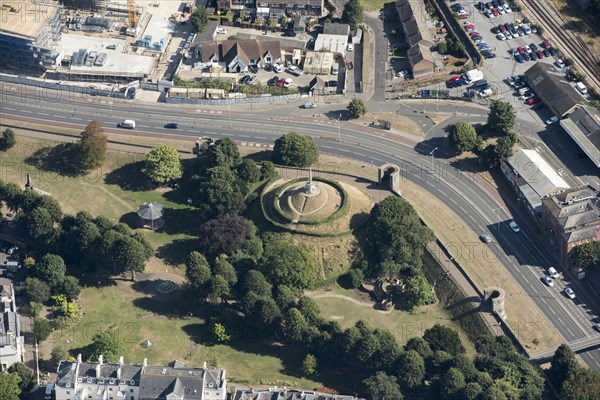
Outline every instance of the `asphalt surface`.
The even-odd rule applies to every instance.
[[[330,113],[330,121],[312,117],[316,110],[299,110],[298,105],[303,103],[278,106],[276,114],[268,104],[262,108],[255,104],[253,112],[239,111],[245,109],[244,105],[234,107],[236,111],[207,109],[195,107],[179,107],[162,104],[122,103],[109,104],[101,98],[89,98],[90,102],[67,98],[49,98],[48,90],[45,97],[36,99],[18,94],[2,92],[2,114],[20,116],[41,123],[51,121],[83,127],[92,119],[97,119],[106,127],[113,127],[125,118],[137,120],[136,134],[153,133],[193,136],[230,137],[237,141],[272,144],[283,133],[292,131],[313,136],[321,151],[379,165],[390,161],[400,166],[403,178],[421,185],[433,195],[443,200],[472,229],[479,234],[487,233],[494,238],[494,253],[523,289],[518,293],[506,294],[530,296],[568,343],[596,334],[592,327],[597,319],[597,310],[591,311],[586,304],[598,306],[585,298],[570,300],[562,294],[563,285],[560,281],[552,288],[545,286],[541,280],[545,270],[552,265],[534,247],[524,233],[514,234],[507,225],[511,217],[490,194],[476,183],[473,176],[453,167],[437,152],[430,156],[435,143],[421,142],[418,146],[401,136],[389,138],[378,135],[380,131],[345,122],[335,122],[342,106],[320,106],[319,112]],[[474,117],[485,116],[485,110],[454,104],[438,104],[434,107],[441,112],[456,112]],[[587,366],[600,371],[600,350],[595,349],[579,354]],[[434,111],[431,104],[411,103],[403,107],[395,105],[399,112],[408,113],[428,108]],[[522,321],[514,329],[519,333],[531,335],[529,321]],[[176,131],[165,129],[164,124],[177,121],[180,128]],[[489,251],[490,245],[474,244],[474,251]],[[321,136],[340,137],[342,141],[336,142],[321,140]],[[343,163],[332,168],[343,172]],[[435,136],[435,129],[432,123],[429,133]]]

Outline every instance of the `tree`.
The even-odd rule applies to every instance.
[[[19,396],[21,395],[21,390],[19,386],[21,379],[17,373],[0,373],[0,400],[19,400]]]
[[[97,168],[102,165],[106,155],[107,143],[107,138],[103,132],[102,125],[96,120],[92,120],[86,127],[81,134],[81,139],[77,146],[80,167],[84,170],[89,170]]]
[[[397,368],[400,386],[403,388],[412,389],[418,387],[422,382],[425,376],[425,363],[422,357],[414,349],[401,353],[397,361]]]
[[[69,357],[69,353],[63,348],[58,346],[54,346],[52,349],[51,354],[51,360],[50,358],[51,363],[54,368],[57,368],[60,362],[60,361],[67,360]]]
[[[216,275],[211,278],[208,283],[207,291],[208,297],[213,301],[221,300],[219,301],[225,301],[228,296],[229,298],[231,289],[227,281],[224,277],[220,275]]]
[[[600,393],[600,374],[596,371],[587,368],[579,367],[573,371],[572,370],[564,382],[560,394],[560,400],[597,400]]]
[[[301,370],[304,375],[312,375],[316,372],[317,366],[317,360],[315,356],[311,354],[307,354],[305,358],[302,363]]]
[[[433,352],[430,347],[428,342],[423,339],[424,338],[418,337],[413,337],[406,342],[403,349],[407,352],[413,350],[417,352],[423,359],[427,359],[433,355]]]
[[[201,226],[198,234],[200,245],[204,253],[210,256],[216,256],[220,254],[225,254],[229,255],[243,246],[249,236],[252,229],[252,222],[242,216],[236,215],[224,215],[224,216],[214,219],[208,221]]]
[[[205,152],[201,153],[200,156],[205,159],[204,164],[209,168],[217,166],[232,168],[236,168],[242,161],[238,147],[232,139],[227,137],[216,140],[215,143],[207,148]]]
[[[217,276],[216,275],[224,277],[228,284],[230,288],[236,285],[237,281],[237,274],[233,266],[228,261],[227,256],[223,254],[216,258],[213,263],[211,271],[213,275]]]
[[[315,163],[318,160],[319,154],[316,144],[310,136],[306,135],[301,135],[293,131],[282,136],[275,141],[272,157],[274,162],[281,165],[299,167],[303,168],[308,167]]]
[[[231,339],[231,335],[227,333],[227,329],[226,329],[225,325],[224,325],[220,323],[214,323],[213,326],[213,334],[215,338],[218,342],[226,342],[230,340]]]
[[[156,183],[160,184],[167,183],[182,177],[183,173],[179,152],[173,147],[164,145],[154,148],[150,151],[146,158],[146,162],[143,171],[149,179]]]
[[[373,332],[374,335],[378,343],[378,347],[373,358],[373,364],[376,369],[382,369],[387,371],[392,370],[392,367],[402,352],[394,335],[389,330],[377,328]]]
[[[357,268],[351,268],[344,276],[345,285],[346,285],[351,288],[357,288],[361,286],[364,280],[364,275],[363,271]]]
[[[432,288],[424,275],[420,273],[410,278],[407,283],[403,299],[408,310],[413,310],[414,308],[433,303],[435,300]]]
[[[22,205],[23,194],[24,192],[22,188],[18,185],[14,183],[10,182],[7,183],[3,182],[0,186],[0,198],[6,205],[9,209],[16,210]]]
[[[261,178],[261,172],[258,167],[255,161],[248,159],[243,159],[241,163],[236,167],[237,176],[243,181],[247,183],[253,183],[258,182]]]
[[[358,119],[361,116],[367,113],[367,109],[365,104],[363,100],[356,97],[352,99],[347,107],[348,113],[349,111],[350,118],[354,119]],[[346,4],[350,4],[356,0],[351,0]]]
[[[262,326],[266,328],[272,327],[281,317],[281,313],[275,301],[271,298],[259,298],[256,302],[254,306],[252,314],[256,321],[257,325]]]
[[[240,186],[239,181],[231,169],[226,166],[217,166],[207,170],[207,175],[202,181],[200,187],[198,204],[202,207],[207,217],[217,218],[229,214],[237,214],[244,209],[244,197],[245,189]]]
[[[368,232],[369,239],[375,259],[392,261],[404,268],[419,268],[422,264],[422,257],[425,246],[433,237],[431,230],[422,224],[418,215],[412,206],[404,198],[391,196],[376,204],[371,211]]]
[[[350,25],[351,29],[355,29],[363,20],[363,8],[359,0],[349,0],[346,4],[342,13],[342,20]]]
[[[574,353],[568,345],[562,344],[557,349],[551,360],[551,367],[548,372],[549,379],[558,391],[561,391],[563,384],[570,374],[580,367]]]
[[[321,316],[319,307],[316,301],[311,298],[306,296],[302,296],[298,301],[297,308],[302,314],[305,318],[308,324],[317,326],[321,324],[323,321]]]
[[[280,239],[273,239],[266,243],[262,261],[262,271],[272,284],[277,285],[286,285],[293,289],[300,290],[310,287],[316,280],[316,274],[314,264],[311,256],[306,250],[286,240]]]
[[[26,226],[27,234],[31,240],[35,242],[36,246],[43,248],[49,244],[55,238],[57,233],[54,227],[54,222],[49,212],[45,208],[35,207],[26,217]]]
[[[91,359],[98,360],[99,356],[102,355],[104,362],[113,363],[117,363],[119,359],[124,353],[125,347],[123,339],[119,334],[119,329],[108,329],[94,335],[90,347],[91,352],[90,357]]]
[[[67,275],[60,284],[56,291],[66,296],[69,301],[77,299],[81,291],[81,288],[79,284],[79,280],[73,276]]]
[[[203,7],[195,7],[193,12],[190,18],[195,33],[202,33],[206,26],[208,22],[209,18],[209,14],[207,9]]]
[[[471,151],[477,146],[478,142],[478,138],[477,133],[473,125],[467,122],[457,122],[452,128],[448,136],[449,144],[453,151],[460,154],[466,151]]]
[[[38,278],[28,277],[25,281],[25,292],[28,297],[30,301],[38,303],[45,303],[50,299],[51,293],[49,285]]]
[[[373,376],[365,380],[364,383],[372,399],[387,399],[402,400],[404,397],[397,382],[397,378],[380,371]]]
[[[16,373],[20,378],[19,387],[22,392],[29,391],[33,386],[35,382],[35,376],[34,371],[21,362],[18,362],[11,365],[8,369],[8,373]]]
[[[434,352],[440,350],[442,350],[452,355],[461,353],[465,353],[465,349],[461,342],[457,331],[451,328],[439,324],[435,324],[432,328],[428,329],[424,332],[423,338],[427,341]]]
[[[119,266],[122,271],[130,271],[132,275],[132,281],[136,281],[136,272],[143,272],[145,269],[145,262],[148,258],[143,245],[132,237],[123,235],[116,240],[113,246],[113,259],[117,266]]]
[[[50,287],[53,290],[57,289],[63,281],[66,273],[66,266],[63,260],[60,256],[52,254],[45,254],[35,266],[34,275],[42,281],[47,283]]]
[[[305,338],[305,334],[308,328],[308,324],[305,318],[300,311],[296,308],[290,308],[287,312],[284,321],[283,331],[286,337],[290,342],[298,344],[298,343],[302,343]]]
[[[575,259],[578,264],[584,269],[600,267],[600,241],[593,241],[591,242],[583,243],[576,248]]]
[[[45,319],[41,318],[36,318],[34,322],[33,332],[38,342],[44,342],[49,337],[52,332],[52,329],[49,321]]]
[[[278,306],[282,311],[286,311],[296,304],[297,296],[296,291],[292,289],[287,285],[281,284],[276,287],[275,294],[275,300]]]
[[[2,133],[2,137],[0,140],[0,150],[7,150],[13,147],[16,143],[15,135],[13,130],[9,128],[6,128]]]
[[[277,174],[274,163],[270,161],[262,161],[260,171],[261,175],[261,179],[265,179],[269,180],[274,178],[278,175]]]
[[[459,394],[466,385],[465,378],[461,371],[455,368],[451,368],[444,373],[439,383],[439,394],[445,399],[460,398]]]
[[[271,297],[272,286],[266,279],[264,275],[260,271],[252,269],[254,270],[250,270],[245,274],[241,284],[241,289],[243,294],[254,293],[260,297]]]
[[[186,263],[186,276],[192,288],[198,291],[204,291],[207,283],[208,283],[211,277],[211,273],[210,266],[204,255],[198,252],[191,252]]]
[[[438,53],[443,55],[448,54],[448,49],[447,42],[445,41],[439,41],[437,45],[437,49]]]
[[[512,143],[511,139],[507,136],[503,136],[498,139],[496,144],[489,145],[485,148],[481,157],[481,162],[486,168],[490,169],[499,166],[503,160],[504,161],[509,158],[513,155],[512,147]]]
[[[511,132],[515,122],[515,113],[511,103],[496,100],[491,102],[490,107],[490,111],[488,115],[487,125],[490,130],[497,132],[500,137],[508,134]]]

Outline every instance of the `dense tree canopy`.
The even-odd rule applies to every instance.
[[[134,238],[135,237],[122,235],[121,237],[117,239],[113,245],[113,259],[118,269],[122,271],[130,271],[132,275],[132,280],[135,281],[135,272],[143,272],[145,269],[145,263],[148,259],[147,253],[144,245]]]
[[[8,373],[14,373],[18,374],[20,378],[19,387],[22,392],[28,391],[32,388],[36,381],[35,379],[35,375],[34,371],[21,362],[18,362],[11,365],[8,369]]]
[[[397,369],[399,381],[401,387],[411,389],[420,386],[425,376],[425,363],[422,356],[414,350],[410,350],[401,353],[397,362]]]
[[[576,262],[583,268],[596,268],[600,267],[600,241],[591,241],[580,245],[576,248],[575,257]]]
[[[30,301],[40,303],[44,303],[50,299],[51,293],[50,288],[47,283],[37,278],[32,277],[28,277],[25,281],[25,291]]]
[[[355,29],[363,21],[363,8],[359,0],[349,0],[346,4],[342,13],[342,20],[350,25],[351,29]]]
[[[0,373],[0,400],[19,400],[19,396],[21,395],[21,390],[19,386],[21,379],[18,373]]]
[[[51,289],[57,289],[65,278],[66,270],[66,266],[62,257],[52,254],[46,254],[36,264],[34,268],[34,275],[41,280],[49,285]]]
[[[269,241],[265,244],[265,249],[261,269],[263,273],[270,281],[273,285],[285,285],[298,290],[304,289],[312,286],[316,279],[316,273],[314,263],[311,256],[306,250],[286,240],[277,238]]]
[[[96,361],[101,354],[103,356],[104,362],[117,363],[120,356],[124,354],[125,346],[123,339],[119,333],[119,329],[108,329],[98,333],[92,338],[92,342],[90,346],[90,358]]]
[[[161,146],[154,148],[148,153],[143,171],[148,177],[152,181],[159,184],[167,183],[174,180],[181,178],[183,174],[183,169],[181,163],[179,152],[174,147],[168,146]]]
[[[97,168],[101,166],[106,156],[107,144],[107,138],[103,131],[102,126],[97,120],[91,120],[81,134],[81,139],[77,145],[77,151],[81,168],[85,171]]]
[[[261,172],[256,163],[256,162],[250,159],[243,159],[236,169],[237,176],[243,181],[249,183],[253,183],[258,182],[261,178]]]
[[[417,307],[433,303],[435,300],[433,290],[426,277],[422,274],[418,274],[408,279],[406,285],[406,289],[404,293],[403,300],[404,305],[408,310],[412,310]]]
[[[34,322],[33,332],[36,338],[39,343],[44,342],[51,335],[52,329],[49,321],[43,318],[36,318]]]
[[[230,168],[226,166],[216,166],[208,170],[207,176],[203,178],[200,185],[198,205],[204,211],[207,217],[220,217],[228,214],[233,215],[237,214],[245,208],[244,199],[246,188],[238,179]]]
[[[456,153],[460,154],[464,152],[473,150],[477,146],[478,142],[478,138],[477,133],[475,129],[471,123],[465,122],[458,122],[452,127],[448,137],[449,144],[452,150]]]
[[[9,128],[7,128],[2,132],[2,136],[0,139],[0,150],[7,150],[13,147],[16,143],[15,135],[13,130]]]
[[[369,239],[374,257],[381,262],[390,260],[404,268],[420,268],[422,264],[421,260],[426,243],[433,239],[433,235],[429,228],[421,224],[418,214],[404,198],[391,196],[376,204],[371,211],[369,230]]]
[[[438,324],[435,324],[434,326],[426,330],[422,338],[427,341],[433,351],[442,350],[452,355],[463,353],[466,351],[456,330],[449,327]]]
[[[186,263],[186,276],[192,288],[198,291],[204,291],[211,277],[211,273],[210,266],[204,255],[198,252],[191,252]]]
[[[354,97],[350,102],[347,108],[350,118],[354,119],[358,119],[361,116],[367,113],[367,109],[364,100]],[[350,0],[349,4],[354,0]]]
[[[195,7],[193,12],[190,18],[194,31],[194,32],[199,33],[203,32],[208,22],[209,18],[209,14],[208,10],[204,7]]]
[[[237,168],[242,161],[238,147],[232,139],[228,137],[224,137],[215,141],[213,145],[208,146],[204,152],[199,155],[204,161],[203,163],[208,169],[216,166],[221,166],[231,168]]]
[[[239,215],[225,215],[219,218],[209,220],[200,227],[199,237],[200,245],[204,254],[215,257],[220,254],[230,254],[239,249],[244,245],[250,234],[254,232],[254,228],[251,221]]]
[[[316,144],[310,136],[306,135],[301,135],[294,132],[285,134],[276,140],[273,151],[273,161],[277,164],[304,168],[312,165],[318,160],[319,154]]]
[[[387,399],[402,400],[404,397],[397,382],[397,378],[386,374],[386,373],[379,371],[373,376],[364,381],[368,391],[372,399]]]
[[[490,111],[488,115],[487,125],[489,129],[495,132],[500,136],[508,135],[511,132],[515,122],[515,112],[511,104],[507,102],[496,100],[498,101],[492,101],[490,105]]]

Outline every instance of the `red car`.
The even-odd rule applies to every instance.
[[[451,84],[455,82],[460,79],[460,76],[456,75],[458,76],[455,76],[446,81],[447,84]]]
[[[278,88],[279,87],[282,87],[284,84],[286,80],[285,78],[281,78],[277,83]]]
[[[470,29],[475,29],[475,25],[471,24],[466,24],[464,28],[468,31]]]
[[[542,44],[542,47],[546,49],[550,48],[551,46],[548,40],[544,40]]]
[[[497,9],[496,8],[492,8],[491,11],[494,16],[497,17],[500,15]]]
[[[542,50],[538,49],[536,52],[536,54],[540,60],[541,59],[545,57],[545,56]]]
[[[524,48],[521,46],[520,45],[517,49],[518,53],[523,55],[525,52]]]
[[[459,18],[462,20],[467,19],[470,17],[470,14],[462,14],[460,16],[459,14]]]
[[[526,102],[527,105],[532,105],[540,102],[542,100],[538,97],[534,97],[527,99]]]

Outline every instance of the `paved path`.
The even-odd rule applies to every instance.
[[[319,294],[311,297],[314,299],[327,298],[335,298],[345,300],[362,307],[374,308],[375,303],[369,302],[364,302],[344,295],[333,293],[326,292],[326,293]],[[374,311],[384,314],[389,314],[394,311],[393,309],[386,311],[382,310],[374,309]]]

